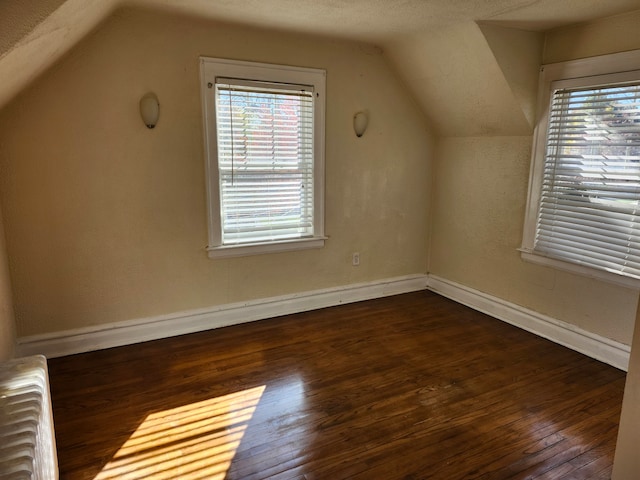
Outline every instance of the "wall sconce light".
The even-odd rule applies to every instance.
[[[368,112],[364,111],[360,111],[355,114],[353,118],[353,124],[354,130],[357,136],[358,137],[362,137],[366,130],[368,125],[369,117]]]
[[[153,93],[149,92],[142,97],[139,104],[140,112],[142,119],[144,123],[149,129],[153,129],[156,125],[158,121],[159,115],[159,104],[157,96]]]

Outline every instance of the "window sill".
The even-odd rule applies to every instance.
[[[322,248],[327,237],[316,237],[296,239],[274,242],[220,246],[211,246],[207,247],[208,257],[211,258],[236,257],[272,253],[286,252],[316,248]]]
[[[519,249],[522,259],[527,262],[550,267],[572,273],[628,288],[637,290],[640,289],[640,279],[600,270],[582,265],[574,264],[553,258],[547,257],[533,253],[532,251],[523,247]]]

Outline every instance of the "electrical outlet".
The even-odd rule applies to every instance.
[[[359,252],[356,252],[352,254],[352,265],[355,266],[359,266],[360,264],[360,256]]]

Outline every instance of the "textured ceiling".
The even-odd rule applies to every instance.
[[[640,8],[640,0],[309,0],[130,0],[126,3],[149,7],[172,9],[208,18],[263,27],[310,32],[318,34],[364,40],[376,43],[383,43],[400,35],[415,34],[432,28],[465,21],[482,21],[493,22],[509,27],[540,31],[563,25],[582,22],[626,12]]]

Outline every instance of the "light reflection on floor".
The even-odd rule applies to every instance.
[[[265,389],[265,385],[214,398],[149,415],[95,478],[95,480],[138,478],[165,480],[180,478],[201,479],[224,479],[232,460]]]

